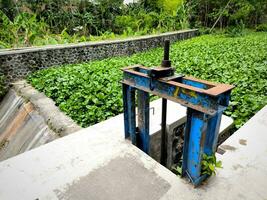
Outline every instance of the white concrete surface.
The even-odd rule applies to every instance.
[[[267,127],[267,106],[231,137],[220,147],[227,152],[217,157],[222,160],[223,168],[219,170],[217,176],[211,178],[203,185],[196,189],[185,180],[181,179],[175,175],[135,147],[123,139],[123,129],[116,118],[112,118],[106,121],[40,147],[0,163],[0,200],[33,199],[104,199],[141,199],[140,196],[149,200],[165,199],[198,200],[202,199],[213,200],[234,200],[239,199],[266,200],[267,194]]]

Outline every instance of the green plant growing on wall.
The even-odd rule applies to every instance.
[[[211,176],[216,174],[216,168],[222,168],[222,163],[221,161],[217,161],[215,154],[214,154],[210,156],[206,155],[208,154],[203,154],[201,165],[201,174],[203,175],[207,174],[207,175]]]

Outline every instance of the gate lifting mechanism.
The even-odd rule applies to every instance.
[[[128,67],[123,69],[123,91],[124,113],[125,138],[130,138],[132,143],[149,155],[150,138],[149,135],[149,93],[162,97],[162,115],[161,130],[162,134],[161,151],[161,164],[166,166],[167,155],[166,144],[167,139],[166,130],[166,121],[167,99],[179,103],[187,108],[187,119],[185,131],[183,151],[182,172],[182,177],[188,177],[192,183],[196,186],[206,179],[208,175],[201,175],[201,163],[203,154],[212,155],[216,150],[219,130],[222,114],[229,104],[231,90],[235,87],[225,84],[218,84],[181,75],[175,75],[169,59],[170,40],[166,40],[164,48],[164,58],[160,67],[150,68],[139,66]],[[135,92],[137,90],[138,118],[138,128],[136,125]]]

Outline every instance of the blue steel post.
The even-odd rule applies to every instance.
[[[217,114],[211,117],[210,118],[208,122],[208,127],[206,135],[205,147],[204,148],[204,153],[208,155],[212,155],[215,151],[216,152],[218,140],[220,124],[221,124],[221,119],[223,114],[223,110],[219,111],[218,110]]]
[[[137,142],[137,146],[146,153],[148,154],[149,152],[150,141],[149,130],[149,109],[150,111],[149,104],[149,93],[144,91],[139,90],[137,91],[138,101],[138,130],[139,130]]]
[[[123,98],[124,114],[124,118],[125,134],[125,138],[130,138],[132,142],[132,144],[136,145],[136,120],[135,101],[135,88],[132,87],[125,84],[123,84]]]
[[[201,167],[202,157],[204,153],[208,155],[212,155],[216,151],[218,138],[219,130],[223,109],[218,111],[215,115],[212,116],[192,109],[188,107],[187,116],[187,120],[185,133],[183,158],[182,175],[188,177],[195,186],[198,186],[203,180],[207,178],[208,175],[201,175]]]
[[[208,116],[205,114],[195,110],[188,108],[187,121],[185,135],[185,139],[184,144],[185,142],[183,157],[183,161],[182,172],[183,176],[187,176],[192,181],[194,185],[198,185],[199,182],[200,184],[201,172],[201,165],[202,155],[204,151],[204,146],[206,137],[206,133],[208,124]]]

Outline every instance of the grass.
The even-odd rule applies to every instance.
[[[237,87],[232,91],[231,104],[224,114],[233,117],[237,129],[243,124],[267,103],[267,33],[258,33],[250,32],[244,36],[231,38],[224,35],[206,35],[184,41],[177,42],[171,46],[171,59],[177,73],[181,73],[210,81],[233,84]],[[120,81],[122,77],[121,68],[127,66],[135,64],[142,64],[145,66],[158,66],[161,62],[163,51],[161,47],[144,53],[140,53],[129,57],[119,57],[79,64],[74,64],[38,71],[28,76],[28,81],[37,89],[53,99],[63,112],[64,112],[79,124],[84,127],[94,124],[122,112],[122,95]]]

